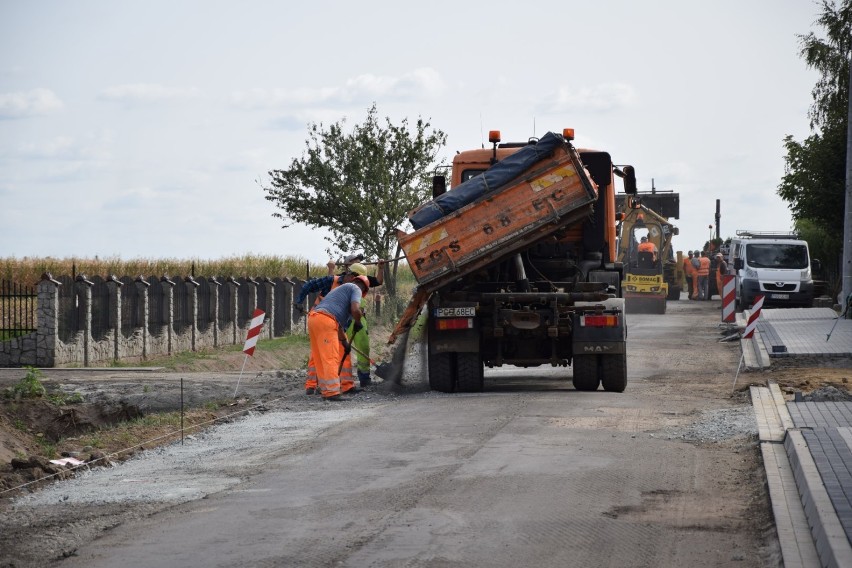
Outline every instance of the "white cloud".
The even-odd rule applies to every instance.
[[[542,112],[551,113],[558,113],[582,111],[589,112],[607,112],[612,110],[634,106],[638,100],[634,86],[620,83],[605,83],[590,87],[582,87],[578,89],[572,89],[566,86],[559,87],[556,92],[552,93],[537,105]]]
[[[38,88],[27,92],[20,92],[0,94],[0,119],[11,119],[45,115],[62,109],[64,105],[57,95],[47,88]]]
[[[100,96],[102,100],[132,104],[140,103],[145,104],[161,102],[169,102],[190,100],[199,98],[200,94],[197,88],[171,87],[155,84],[138,83],[112,86],[101,92]]]
[[[248,110],[269,109],[298,106],[351,104],[379,99],[408,100],[419,100],[439,96],[445,90],[445,82],[437,71],[431,68],[420,68],[396,77],[365,74],[347,79],[342,85],[329,87],[286,89],[264,89],[258,88],[232,93],[231,101],[234,106]]]

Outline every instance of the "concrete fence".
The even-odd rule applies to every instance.
[[[45,273],[36,287],[36,331],[0,342],[0,367],[50,367],[72,364],[85,366],[102,365],[121,360],[142,360],[184,352],[244,343],[253,311],[258,307],[267,314],[262,334],[263,339],[304,332],[304,313],[313,298],[307,298],[301,310],[292,304],[305,282],[298,279],[206,278],[170,279],[166,277],[89,279],[84,276],[55,278]]]

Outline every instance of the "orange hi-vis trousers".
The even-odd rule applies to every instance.
[[[341,394],[341,385],[338,372],[343,352],[338,333],[338,324],[334,316],[324,312],[313,310],[308,314],[308,327],[311,349],[311,357],[316,366],[317,378],[317,384],[324,399]]]
[[[346,356],[339,374],[341,387],[341,392],[348,392],[355,387],[352,372],[352,364],[351,353]],[[305,389],[317,389],[317,372],[315,363],[312,354],[309,358],[307,368],[307,378],[305,384]],[[330,289],[332,290],[338,287],[340,284],[339,278],[335,278]],[[323,296],[317,296],[314,306],[318,305]]]
[[[341,388],[341,392],[345,393],[353,389],[355,385],[353,375],[352,362],[351,353],[344,358],[343,365],[339,374]],[[312,353],[308,360],[307,373],[307,378],[305,384],[305,389],[317,389],[317,368]]]

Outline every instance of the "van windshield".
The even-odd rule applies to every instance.
[[[800,244],[747,244],[746,255],[748,265],[755,268],[805,269],[809,265],[807,248]]]

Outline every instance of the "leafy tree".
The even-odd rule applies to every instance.
[[[788,135],[784,141],[787,152],[785,159],[785,173],[778,188],[778,195],[788,203],[797,227],[819,226],[825,228],[822,233],[811,231],[812,238],[827,240],[817,246],[825,251],[840,250],[844,224],[847,124],[849,96],[849,62],[852,51],[852,0],[841,0],[839,5],[833,0],[821,0],[819,4],[821,11],[816,22],[825,31],[825,39],[813,33],[799,36],[801,48],[800,53],[808,66],[819,71],[821,75],[812,92],[813,102],[808,114],[813,134],[800,143]],[[828,271],[832,273],[831,264],[841,262],[838,256],[832,259],[824,258]]]
[[[831,238],[823,225],[804,219],[794,222],[796,231],[802,238],[808,242],[811,256],[816,259],[820,259],[822,265],[822,270],[816,272],[814,277],[828,282],[830,286],[837,286],[839,282],[839,276],[836,266],[832,263],[825,263],[824,260],[838,258],[842,252],[840,240]],[[836,296],[837,290],[833,290]],[[831,293],[832,289],[826,292]]]
[[[381,126],[375,102],[368,111],[366,121],[345,132],[346,118],[325,128],[323,124],[309,124],[309,137],[302,157],[293,159],[288,169],[270,171],[271,187],[263,187],[267,200],[274,202],[281,211],[272,215],[285,221],[284,228],[297,223],[330,230],[334,238],[325,238],[331,244],[328,253],[362,251],[369,257],[391,258],[391,250],[396,241],[396,228],[406,220],[407,213],[427,199],[431,191],[430,173],[437,165],[437,154],[446,143],[446,133],[431,128],[431,124],[419,118],[412,129],[405,118],[396,126],[387,118]],[[389,278],[387,284],[393,293],[394,278]]]

